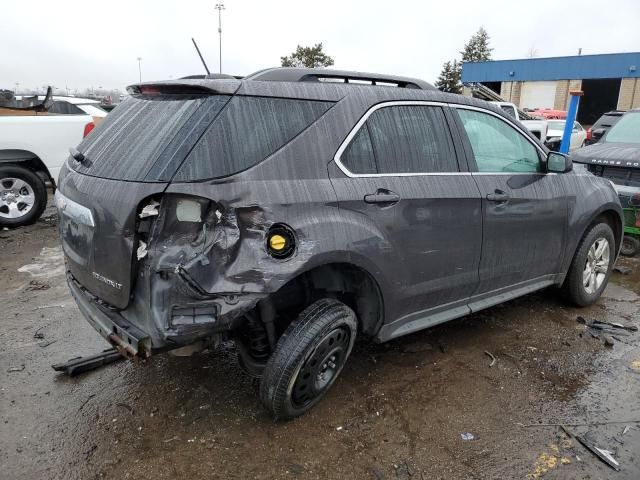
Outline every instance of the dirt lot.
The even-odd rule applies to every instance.
[[[1,313],[0,364],[3,379],[0,389],[0,477],[10,479],[174,478],[489,479],[534,478],[569,479],[640,479],[640,422],[640,383],[640,333],[621,331],[613,347],[605,347],[603,338],[594,339],[589,328],[575,320],[577,316],[640,325],[640,259],[622,261],[633,272],[625,276],[615,273],[602,301],[585,311],[568,307],[549,290],[383,345],[360,344],[331,393],[311,414],[283,425],[272,422],[258,403],[256,385],[237,367],[233,345],[185,359],[163,355],[138,364],[122,362],[70,379],[55,373],[49,365],[105,349],[107,345],[82,318],[66,289],[54,218],[51,213],[32,227],[0,232]],[[591,425],[569,427],[572,431],[613,452],[622,469],[617,473],[556,427],[525,427],[520,424],[558,423]],[[497,357],[494,367],[486,351]],[[473,440],[462,439],[469,432]]]

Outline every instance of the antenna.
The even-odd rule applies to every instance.
[[[194,38],[192,36],[192,41],[197,52],[204,67],[206,72],[207,72],[207,75],[210,75],[210,72],[204,59],[202,55]]]

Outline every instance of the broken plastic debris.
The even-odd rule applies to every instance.
[[[473,433],[467,432],[465,432],[460,434],[463,441],[472,441],[476,439],[476,437]]]
[[[138,248],[136,253],[138,261],[144,258],[147,254],[148,253],[147,248],[147,244],[144,242],[140,240]]]
[[[141,219],[153,216],[157,216],[159,212],[158,213],[159,202],[152,200],[149,204],[144,207],[139,215]]]

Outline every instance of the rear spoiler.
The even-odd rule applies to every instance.
[[[53,94],[52,87],[49,86],[45,97],[43,101],[39,101],[37,95],[32,97],[23,97],[17,101],[12,93],[10,96],[0,96],[0,108],[19,111],[23,111],[46,112],[51,107]]]
[[[227,78],[211,80],[212,79],[181,79],[169,81],[151,82],[147,82],[131,85],[127,87],[127,92],[132,95],[153,95],[190,94],[216,94],[233,95],[241,87],[241,82],[233,78]]]

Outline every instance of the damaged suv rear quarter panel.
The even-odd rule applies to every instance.
[[[354,239],[347,235],[327,169],[328,163],[351,127],[364,112],[367,104],[358,105],[345,99],[337,103],[319,119],[284,147],[257,165],[231,177],[201,182],[172,183],[165,193],[186,194],[209,198],[219,203],[220,219],[217,227],[225,230],[226,234],[220,237],[221,244],[215,251],[225,253],[211,263],[203,275],[196,275],[204,280],[207,293],[269,294],[274,292],[301,273],[324,264],[350,262],[367,269],[373,276],[380,272],[380,268],[354,253],[348,246]],[[280,223],[287,225],[295,233],[296,249],[291,258],[277,259],[269,255],[266,246],[266,233],[271,226]],[[243,92],[264,95],[269,88],[268,82],[255,82]],[[300,85],[291,85],[290,97],[295,98],[303,93],[309,98],[309,86],[297,91]],[[319,92],[326,101],[326,85]],[[336,89],[335,100],[339,99],[340,90]]]

